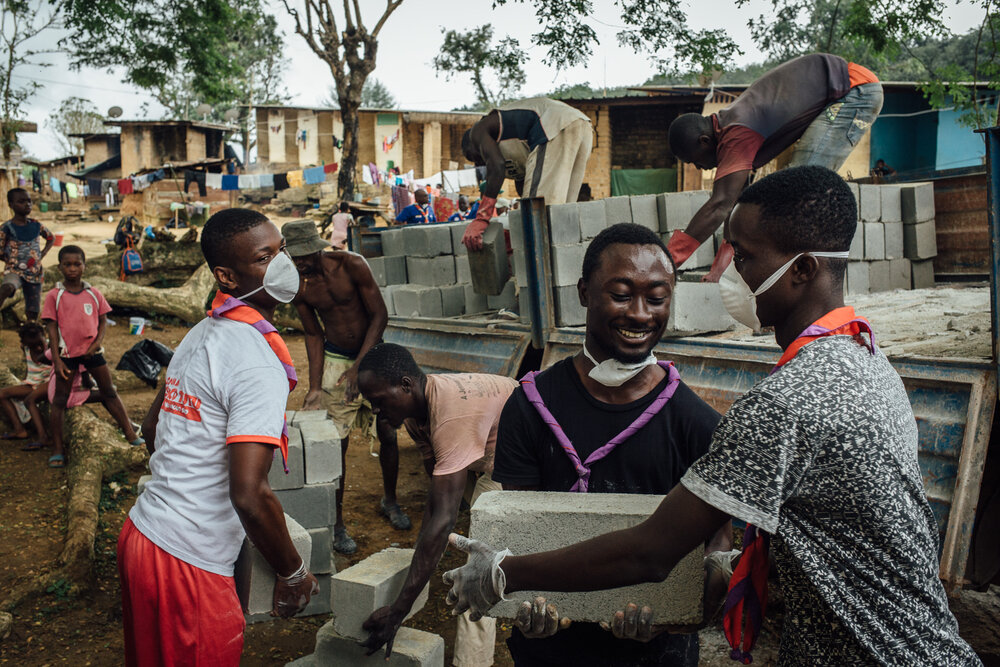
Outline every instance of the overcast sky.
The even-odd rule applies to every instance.
[[[616,44],[620,18],[612,0],[593,0],[594,12],[588,21],[600,39],[588,64],[560,72],[541,63],[545,51],[531,44],[531,34],[537,31],[537,21],[531,6],[512,3],[493,11],[492,0],[407,0],[393,13],[380,34],[377,67],[373,75],[384,83],[395,96],[401,108],[419,110],[449,110],[475,101],[473,86],[467,78],[456,77],[449,81],[437,76],[431,62],[441,46],[444,30],[467,30],[481,25],[484,20],[493,20],[495,37],[509,35],[517,38],[528,53],[527,80],[521,94],[541,94],[563,84],[588,83],[594,87],[639,84],[655,72],[651,62]],[[21,134],[21,141],[28,153],[43,160],[59,156],[61,150],[46,123],[48,114],[66,97],[75,96],[92,100],[103,112],[114,105],[124,108],[124,119],[142,118],[142,103],[151,101],[149,94],[123,83],[121,73],[87,69],[80,72],[70,71],[65,55],[55,54],[37,58],[52,65],[48,67],[25,67],[17,70],[17,83],[32,77],[42,85],[29,102],[26,118],[39,124],[38,134]],[[294,23],[278,0],[270,4],[285,35],[285,54],[290,62],[284,79],[293,104],[303,106],[322,105],[333,79],[326,64],[313,54],[302,38],[294,33]],[[701,0],[687,3],[692,28],[715,28],[725,30],[745,51],[737,60],[738,64],[762,61],[763,55],[751,42],[746,20],[766,10],[771,4],[768,0],[752,0],[741,10],[730,0]],[[982,9],[969,1],[950,3],[944,20],[957,33],[968,31],[982,20]],[[366,23],[371,29],[384,9],[382,0],[362,0]],[[35,48],[53,45],[61,35],[53,32],[38,38]],[[150,117],[160,118],[163,110],[151,102]]]

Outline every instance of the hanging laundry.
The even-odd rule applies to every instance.
[[[303,172],[304,182],[309,185],[323,183],[325,180],[325,173],[322,166],[305,169]]]
[[[225,191],[231,191],[238,190],[238,175],[233,175],[227,174],[222,176],[222,185],[221,189]]]
[[[61,189],[60,182],[56,177],[50,177],[50,187],[54,193],[58,194],[61,193]]]
[[[84,184],[80,185],[80,192],[81,196],[85,197],[89,196],[89,187],[87,184]]]
[[[451,199],[447,197],[436,197],[433,202],[433,207],[435,216],[438,221],[447,221],[451,215],[456,211],[456,203]]]
[[[337,172],[338,168],[338,163],[334,162],[335,163],[328,163],[323,165],[323,169],[324,173],[328,174]]]
[[[184,192],[187,193],[189,186],[192,182],[197,184],[198,192],[198,196],[207,196],[206,185],[206,174],[203,172],[198,172],[190,170],[184,170]]]
[[[260,182],[259,187],[263,188],[274,187],[275,185],[275,179],[274,174],[259,174],[259,180]]]
[[[377,165],[374,163],[369,163],[369,171],[370,169],[373,184],[380,184],[381,182],[379,171]]]
[[[287,172],[287,176],[288,182],[290,187],[302,187],[304,184],[303,170],[296,170]]]
[[[66,183],[65,188],[67,193],[70,198],[78,198],[79,194],[76,183]]]
[[[152,174],[144,174],[132,178],[133,188],[134,192],[141,192],[151,185],[152,181]]]
[[[253,179],[251,175],[247,174],[238,175],[237,185],[239,190],[248,190],[253,189],[252,185]]]
[[[218,173],[207,173],[205,177],[206,185],[209,188],[218,189],[222,189],[222,174]]]
[[[133,187],[133,182],[131,178],[120,179],[117,183],[117,188],[120,195],[132,194],[134,192]]]
[[[399,186],[392,186],[391,190],[391,194],[394,211],[394,219],[405,208],[410,205],[413,201],[412,197],[407,188]],[[363,175],[368,173],[366,170]]]
[[[365,184],[373,185],[374,183],[371,171],[368,169],[362,169],[362,179]]]
[[[289,183],[287,178],[287,174],[283,173],[273,174],[274,178],[274,187],[276,191],[284,190],[289,188]]]
[[[383,152],[389,153],[397,142],[399,138],[400,132],[398,128],[393,135],[383,137]]]

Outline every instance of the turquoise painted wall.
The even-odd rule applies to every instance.
[[[976,134],[971,127],[964,126],[959,123],[960,112],[952,110],[948,111],[943,110],[938,112],[939,117],[937,139],[938,151],[935,165],[937,169],[951,169],[963,167],[977,166],[985,164],[985,143],[981,134]],[[994,104],[992,114],[995,118],[996,113]]]
[[[883,108],[871,131],[871,143],[870,166],[881,158],[898,172],[936,168],[938,114],[934,112],[905,117],[885,117],[881,114],[907,114],[929,110],[929,106],[920,92],[892,89],[885,90]]]

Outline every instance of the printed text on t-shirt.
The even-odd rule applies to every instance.
[[[180,416],[195,422],[201,422],[201,416],[199,411],[201,406],[201,398],[185,393],[178,388],[179,380],[175,378],[167,377],[162,409],[163,411]]]

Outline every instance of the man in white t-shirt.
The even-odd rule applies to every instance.
[[[194,326],[179,345],[168,368],[165,382],[143,423],[153,477],[131,511],[118,540],[118,564],[122,587],[126,665],[167,664],[239,665],[245,620],[233,581],[234,566],[245,535],[250,538],[276,573],[272,615],[290,617],[302,609],[319,588],[289,539],[281,506],[266,481],[277,448],[287,455],[284,410],[296,377],[286,347],[270,321],[277,303],[290,301],[298,288],[298,275],[278,229],[263,215],[249,210],[229,209],[212,216],[202,231],[201,248],[219,286],[209,317]]]

